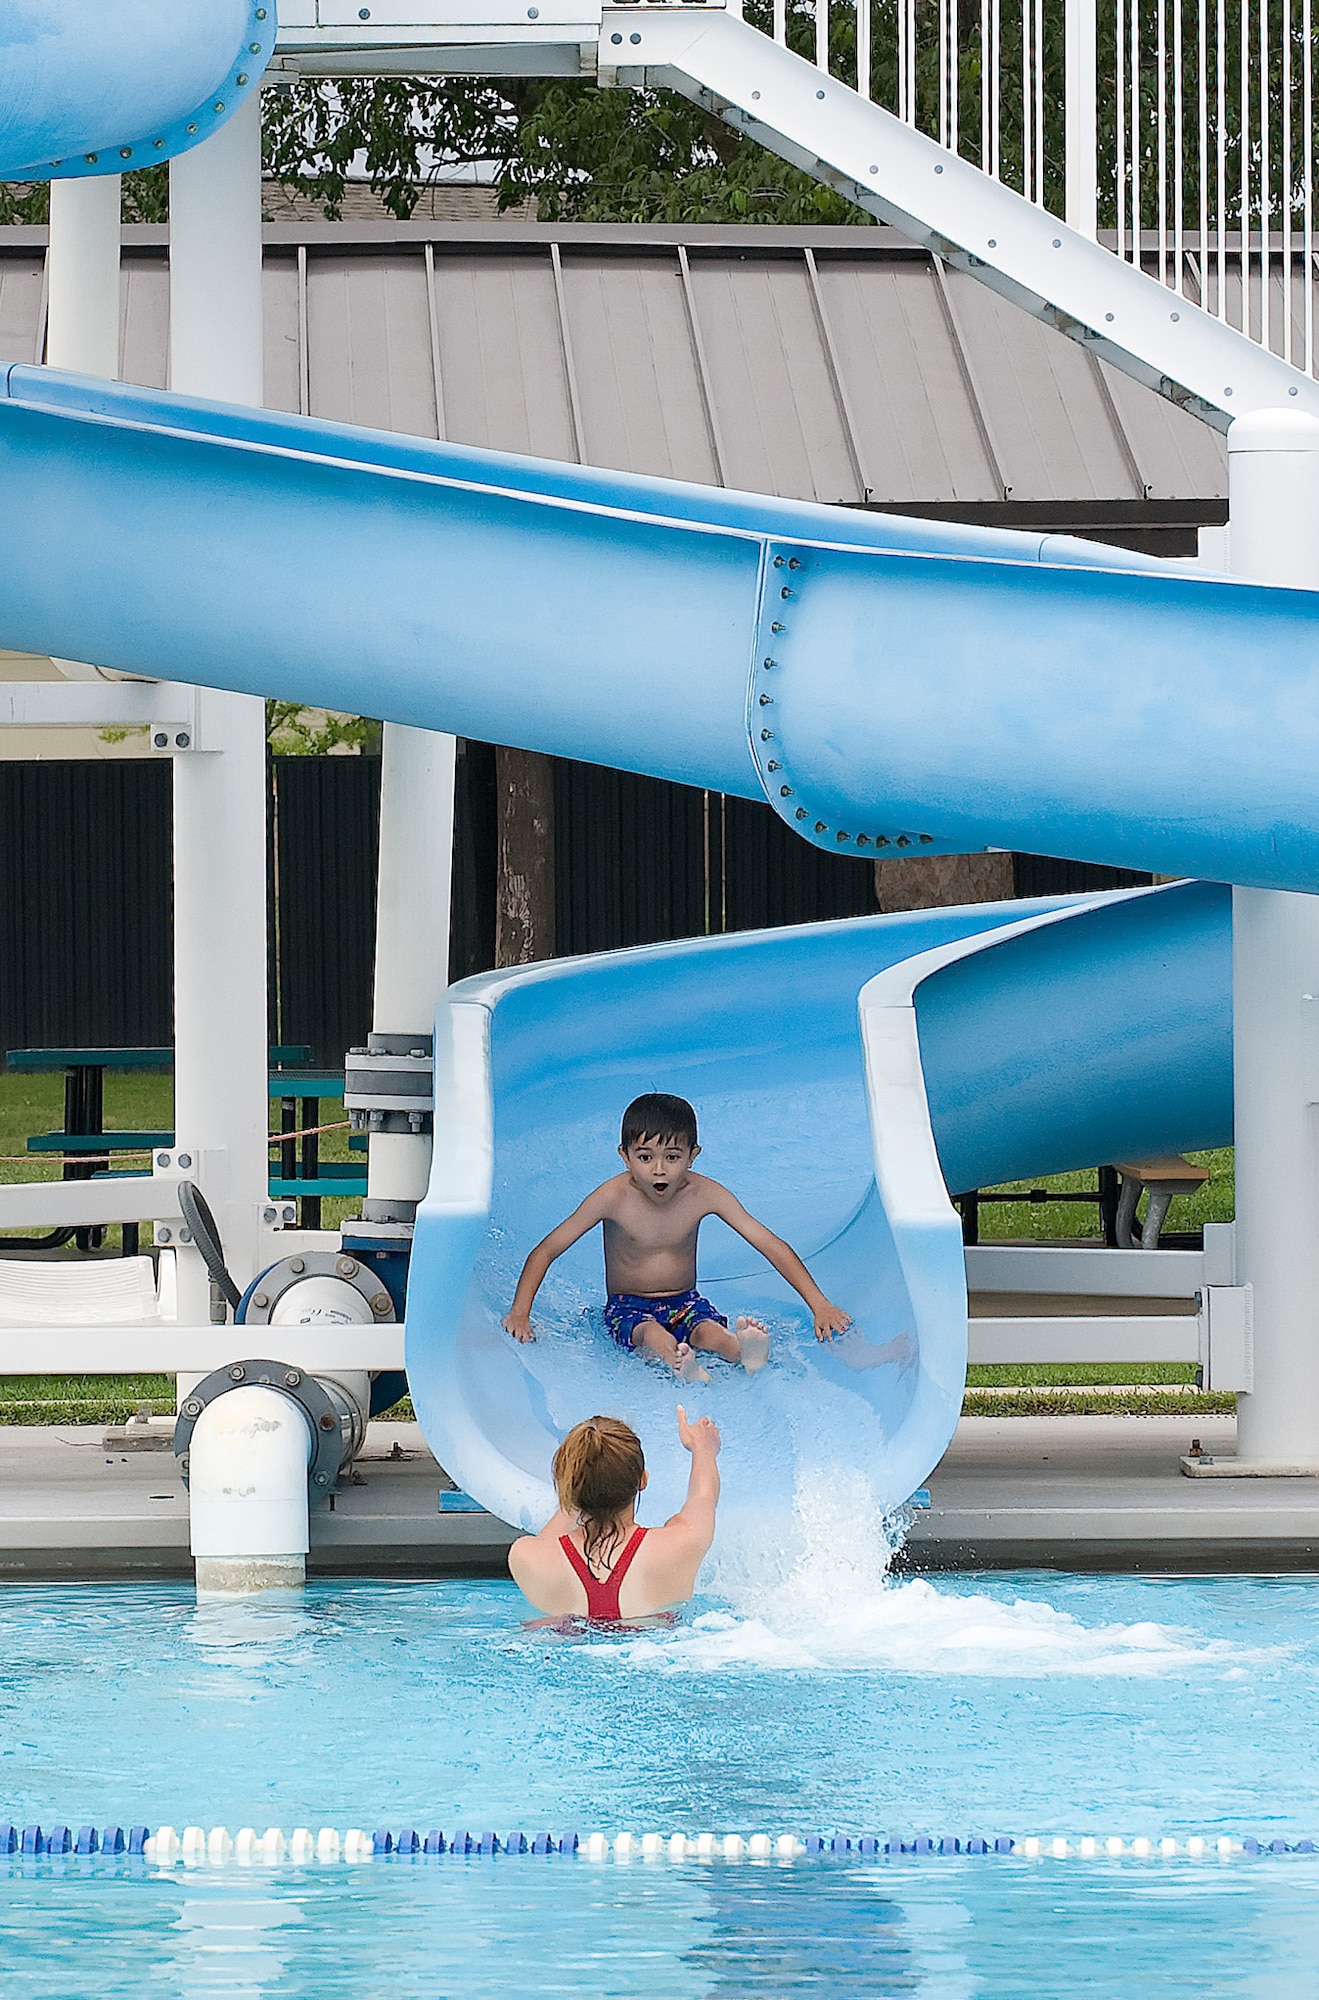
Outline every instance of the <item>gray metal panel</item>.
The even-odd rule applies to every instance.
[[[159,388],[167,387],[169,324],[169,277],[167,261],[159,255],[144,254],[126,250],[121,263],[121,311],[120,372],[123,380],[146,387]]]
[[[328,420],[434,438],[437,432],[424,261],[416,252],[383,251],[353,256],[319,252],[307,258],[307,362],[310,414]]]
[[[1149,499],[1201,499],[1226,497],[1226,436],[1155,394],[1101,360],[1098,365],[1147,477]]]
[[[41,358],[37,353],[43,300],[43,257],[38,253],[0,260],[0,363],[30,363]]]
[[[268,408],[294,413],[301,410],[302,357],[300,351],[299,263],[296,255],[266,256],[263,273],[264,342],[264,401]]]
[[[877,259],[833,254],[817,257],[817,269],[862,456],[876,501],[980,501],[1000,498],[969,391],[942,311],[928,258]]]
[[[572,250],[562,256],[562,271],[584,432],[584,452],[589,463],[707,483],[717,482],[717,472],[682,286],[682,275],[676,256],[599,256]]]
[[[447,435],[456,442],[568,460],[574,457],[571,409],[552,267],[546,247],[503,254],[437,254],[435,261],[436,324],[444,387]]]
[[[962,331],[986,399],[993,430],[1004,455],[1005,483],[1013,500],[1138,499],[1144,497],[1135,481],[1102,388],[1085,351],[964,274],[948,270],[949,292],[956,299]]]
[[[780,258],[702,254],[691,258],[692,283],[725,457],[725,477],[731,487],[827,502],[862,500],[804,262],[799,256]]]

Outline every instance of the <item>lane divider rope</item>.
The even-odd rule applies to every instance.
[[[1025,1859],[1136,1860],[1257,1858],[1272,1855],[1316,1855],[1315,1840],[1229,1836],[1145,1837],[998,1836],[994,1837],[809,1835],[644,1833],[537,1834],[348,1829],[241,1829],[233,1835],[224,1827],[93,1827],[0,1825],[0,1860],[75,1857],[137,1860],[154,1867],[248,1864],[362,1863],[380,1859],[450,1856],[568,1855],[592,1861],[791,1861],[829,1858],[896,1859],[901,1857],[1010,1856]]]

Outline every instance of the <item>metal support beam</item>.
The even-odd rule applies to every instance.
[[[176,758],[174,773],[176,1128],[180,1144],[214,1163],[204,1192],[217,1218],[231,1271],[242,1286],[257,1269],[261,1210],[267,1204],[266,763],[264,702],[254,697],[206,691],[199,696],[201,738],[217,755]],[[173,390],[259,406],[263,400],[262,279],[259,100],[255,94],[213,138],[171,162],[171,288],[170,377]],[[209,1285],[201,1258],[190,1250],[179,1259],[180,1313],[199,1322],[208,1316]]]
[[[48,318],[45,360],[51,367],[110,380],[119,375],[120,310],[120,226],[121,176],[109,174],[103,178],[57,179],[50,183],[49,253],[47,262]]]
[[[1253,1288],[1254,1388],[1238,1401],[1238,1454],[1243,1464],[1319,1467],[1319,1054],[1319,896],[1236,888],[1233,893],[1234,1064],[1237,1226],[1236,1282]],[[1267,582],[1319,589],[1319,421],[1285,409],[1242,419],[1228,433],[1230,564],[1236,573]]]

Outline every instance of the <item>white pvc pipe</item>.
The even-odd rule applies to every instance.
[[[219,1222],[230,1270],[241,1287],[258,1269],[260,1216],[267,1203],[266,766],[264,702],[253,697],[206,691],[199,697],[198,750],[174,759],[176,1135]],[[255,93],[209,141],[172,161],[170,169],[170,386],[179,392],[260,406],[263,399],[260,113]],[[201,1259],[192,1253],[179,1259],[179,1312],[184,1324],[207,1320],[209,1288]]]
[[[374,1033],[393,1036],[431,1035],[438,1003],[448,985],[456,741],[451,735],[387,723],[383,730],[378,888],[373,1013]],[[415,1203],[425,1195],[433,1145],[429,1134],[372,1133],[368,1144],[368,1200]]]
[[[119,374],[120,314],[120,175],[51,182],[47,271],[48,305],[46,361],[52,367],[111,380]]]
[[[1238,1397],[1238,1458],[1252,1464],[1319,1468],[1319,1108],[1319,898],[1313,895],[1236,888],[1233,893],[1234,1050],[1237,1281],[1253,1287],[1254,1390]],[[1319,419],[1282,409],[1238,418],[1229,431],[1229,559],[1234,572],[1267,582],[1319,589]]]
[[[196,1421],[189,1448],[190,1541],[199,1591],[247,1592],[302,1583],[308,1546],[308,1468],[314,1443],[309,1422],[300,1404],[273,1388],[247,1384],[216,1397]]]

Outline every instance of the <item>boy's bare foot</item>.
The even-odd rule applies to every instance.
[[[743,1315],[738,1318],[736,1326],[736,1337],[739,1345],[742,1364],[747,1373],[756,1373],[767,1363],[770,1340],[768,1331],[762,1324],[748,1316]]]
[[[692,1349],[684,1344],[675,1371],[679,1380],[689,1384],[707,1383],[711,1380],[708,1373],[701,1365]]]

